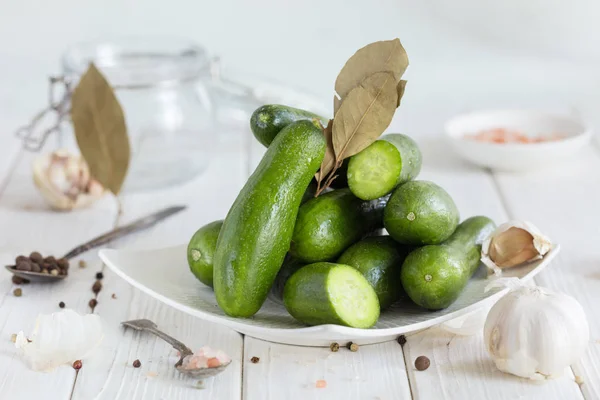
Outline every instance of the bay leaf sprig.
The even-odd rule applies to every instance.
[[[81,77],[72,95],[70,114],[78,146],[82,155],[89,167],[91,175],[114,194],[118,194],[126,177],[130,159],[130,147],[124,113],[111,85],[92,62],[86,71]]]
[[[340,72],[335,82],[334,109],[334,118],[323,131],[328,143],[327,151],[320,169],[316,175],[318,186],[316,197],[330,185],[337,176],[336,172],[342,165],[344,160],[360,152],[374,142],[388,127],[405,91],[406,81],[401,79],[408,66],[408,57],[399,39],[372,43],[358,50],[346,63]]]

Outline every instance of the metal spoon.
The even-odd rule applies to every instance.
[[[157,325],[153,322],[147,319],[137,319],[120,323],[126,327],[130,327],[139,331],[147,331],[154,334],[173,346],[177,350],[180,352],[180,360],[175,364],[175,368],[181,373],[189,375],[198,378],[206,378],[214,376],[222,372],[230,365],[231,361],[228,362],[217,367],[212,367],[192,369],[187,369],[183,368],[183,362],[186,357],[193,355],[193,352],[181,342],[161,331],[157,329]]]
[[[186,206],[172,206],[159,211],[134,221],[128,224],[101,235],[89,241],[74,248],[64,255],[63,258],[70,259],[75,257],[89,250],[108,243],[116,239],[137,231],[151,227],[158,222],[187,208]],[[17,270],[8,265],[5,266],[8,271],[21,278],[35,282],[45,282],[56,281],[64,279],[67,275],[57,275],[45,274],[37,272]]]

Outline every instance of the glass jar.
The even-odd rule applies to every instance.
[[[204,49],[193,43],[167,38],[146,37],[81,43],[71,46],[62,57],[62,73],[67,81],[74,85],[92,61],[112,86],[124,112],[131,149],[131,160],[123,191],[135,191],[159,188],[185,182],[192,179],[205,170],[209,161],[210,149],[216,139],[213,134],[213,111],[207,88],[210,61]],[[66,120],[61,126],[58,137],[58,147],[77,148],[71,124]]]

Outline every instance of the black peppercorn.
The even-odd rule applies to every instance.
[[[251,362],[255,364],[259,362],[260,358],[259,360],[259,357],[253,356],[250,360]]]
[[[97,294],[98,293],[99,293],[102,288],[102,285],[101,281],[97,280],[93,285],[92,287],[92,291]]]
[[[72,365],[75,370],[78,370],[82,368],[82,361],[80,360],[75,360],[77,361],[73,362],[73,365]]]
[[[96,307],[98,303],[96,299],[92,299],[89,301],[89,305],[92,309]]]
[[[138,368],[141,366],[141,363],[139,359],[136,359],[133,363],[133,367]]]
[[[29,257],[31,260],[32,261],[36,263],[40,263],[44,260],[43,259],[42,255],[38,252],[32,252]]]
[[[60,303],[59,301],[59,306],[61,309],[65,307],[65,304],[62,300]]]
[[[415,366],[417,370],[422,371],[423,371],[429,368],[430,364],[430,360],[425,356],[419,356],[415,361]]]
[[[404,346],[405,343],[406,345],[407,340],[405,336],[406,335],[400,335],[397,340],[400,345],[403,346]]]
[[[97,274],[96,272],[96,279],[100,280],[104,278],[102,277],[104,277],[102,272],[98,272]]]

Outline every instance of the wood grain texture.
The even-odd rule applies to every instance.
[[[241,335],[225,327],[203,321],[174,309],[140,292],[104,267],[104,286],[98,297],[96,313],[102,317],[108,332],[100,356],[93,359],[79,375],[74,390],[74,399],[141,399],[154,398],[177,399],[239,399],[241,395],[241,369],[243,340]],[[166,206],[182,204],[188,206],[187,210],[175,215],[145,231],[125,238],[107,247],[151,248],[168,246],[187,242],[197,228],[216,219],[223,218],[238,192],[246,169],[244,153],[240,146],[231,141],[214,152],[218,155],[205,173],[193,182],[152,193],[134,193],[123,197],[123,212],[118,222],[123,224]],[[162,329],[195,350],[204,345],[222,349],[233,359],[232,365],[222,374],[199,385],[197,379],[182,376],[173,367],[178,359],[174,350],[163,341],[151,335],[123,329],[120,324],[123,320],[146,318],[153,320]],[[143,365],[138,369],[132,368],[132,362],[138,358]],[[195,279],[190,272],[190,279]],[[116,299],[111,298],[114,292]]]
[[[61,300],[69,307],[82,314],[90,311],[88,302],[93,296],[91,289],[94,274],[100,269],[99,260],[90,252],[82,256],[90,265],[84,269],[77,268],[77,260],[71,263],[69,277],[63,281],[51,284],[33,284],[21,285],[23,296],[14,297],[12,291],[16,286],[11,283],[11,274],[3,273],[0,278],[0,338],[0,392],[2,398],[49,398],[47,393],[53,393],[51,398],[62,399],[70,398],[76,374],[71,366],[62,366],[49,373],[31,371],[23,362],[18,351],[10,340],[11,335],[21,330],[28,334],[32,331],[38,314],[60,311],[58,304]],[[102,202],[95,208],[65,213],[52,212],[48,209],[35,189],[32,182],[30,165],[33,155],[27,154],[20,159],[16,169],[12,173],[0,198],[0,219],[3,230],[0,243],[0,261],[3,265],[13,263],[16,255],[38,250],[45,255],[55,254],[59,256],[84,238],[89,238],[112,228],[112,218],[106,218],[117,211],[113,203]]]
[[[361,346],[357,352],[352,352],[342,347],[339,351],[334,353],[328,348],[302,347],[270,343],[246,336],[244,348],[244,379],[243,396],[245,400],[312,399],[334,400],[339,399],[410,399],[411,397],[400,344],[392,341],[381,344]],[[316,387],[318,380],[324,380],[327,385],[323,388]],[[255,364],[250,361],[252,357],[258,357],[259,361]]]
[[[573,159],[554,168],[519,176],[507,174],[494,174],[510,214],[514,218],[529,220],[555,241],[563,244],[563,251],[551,266],[536,278],[539,285],[563,292],[572,296],[580,302],[586,313],[590,327],[590,342],[585,356],[573,366],[573,372],[582,380],[581,389],[586,399],[600,399],[600,311],[598,307],[600,303],[600,218],[599,214],[600,194],[600,153],[597,148],[590,147]]]

